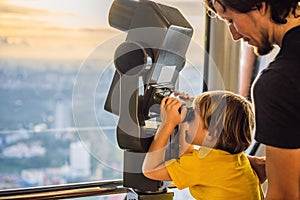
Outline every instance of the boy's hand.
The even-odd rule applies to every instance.
[[[176,98],[164,97],[161,103],[161,108],[160,113],[161,119],[163,124],[168,125],[174,127],[182,122],[182,114],[184,113],[179,113],[179,110],[182,105],[182,102]]]

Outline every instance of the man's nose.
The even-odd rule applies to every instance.
[[[232,37],[234,40],[238,40],[242,38],[242,35],[239,33],[237,31],[233,24],[231,24],[230,26],[229,24],[229,29],[231,33]]]

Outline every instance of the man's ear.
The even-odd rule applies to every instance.
[[[268,7],[265,1],[263,1],[261,2],[256,5],[257,9],[260,13],[262,15],[266,15],[268,8]]]

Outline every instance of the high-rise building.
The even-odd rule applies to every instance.
[[[71,176],[75,178],[78,177],[83,177],[90,176],[91,174],[91,165],[90,148],[90,144],[86,142],[83,145],[83,143],[79,141],[80,142],[71,143],[70,148],[70,166]]]

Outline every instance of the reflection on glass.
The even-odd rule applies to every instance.
[[[77,134],[78,129],[74,125],[72,118],[72,96],[73,82],[76,75],[76,70],[68,70],[64,71],[52,68],[40,70],[43,67],[28,68],[21,65],[8,62],[2,62],[0,70],[2,84],[0,86],[1,101],[0,108],[1,112],[0,121],[0,189],[49,185],[53,185],[76,182],[122,178],[122,174],[120,170],[122,167],[122,152],[110,152],[111,146],[116,144],[114,125],[110,117],[102,116],[102,120],[106,127],[99,132],[99,128],[95,127],[85,127],[80,129],[86,136],[83,141]],[[96,100],[98,103],[103,105],[105,96],[99,95]],[[98,133],[97,139],[93,138],[94,133]],[[86,116],[82,116],[82,120],[88,119]]]
[[[111,114],[104,111],[103,106],[114,71],[113,66],[107,66],[102,63],[112,62],[113,54],[117,45],[102,52],[103,59],[96,61],[103,71],[99,81],[99,87],[95,88],[94,105],[96,118],[100,124],[93,126],[83,126],[77,127],[74,123],[72,103],[73,89],[77,74],[83,61],[95,47],[120,33],[107,25],[107,14],[112,0],[101,1],[87,0],[79,0],[75,1],[67,0],[60,1],[46,0],[26,1],[13,0],[9,1],[0,1],[0,7],[4,8],[0,14],[0,124],[0,190],[7,189],[81,182],[117,179],[122,179],[123,153],[117,146],[115,130],[117,120]],[[180,1],[162,1],[158,2],[178,7],[194,26],[196,32],[194,40],[198,44],[202,44],[203,36],[204,8],[198,0]],[[195,96],[201,92],[201,82],[189,80],[197,80],[199,77],[193,68],[185,68],[180,78],[179,89]],[[187,58],[187,66],[196,67],[202,69],[202,58],[203,50],[193,48]],[[80,97],[79,113],[87,113],[87,103],[86,94],[82,93]],[[91,116],[87,114],[82,114],[78,120],[85,124],[89,124]],[[201,58],[199,62],[189,62],[189,58]],[[93,63],[91,63],[89,74],[94,75]]]

